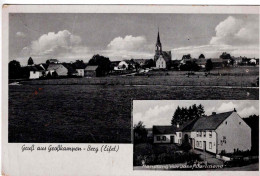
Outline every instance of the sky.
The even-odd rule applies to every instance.
[[[220,113],[225,112],[232,111],[235,107],[240,117],[244,118],[254,114],[259,115],[259,100],[133,100],[133,125],[138,123],[140,121],[144,122],[145,127],[150,128],[154,125],[171,125],[171,120],[173,115],[175,111],[178,106],[183,107],[188,107],[194,104],[198,105],[201,104],[204,106],[205,114],[210,115],[214,112]]]
[[[108,14],[76,13],[11,13],[9,16],[9,60],[18,60],[22,65],[26,64],[29,57],[31,56],[35,63],[41,63],[51,58],[55,58],[65,62],[73,61],[80,59],[86,62],[95,54],[100,54],[110,58],[111,61],[135,58],[141,58],[148,59],[153,58],[158,30],[159,29],[163,51],[172,51],[172,59],[181,59],[183,54],[191,54],[192,57],[197,58],[202,52],[208,58],[218,57],[221,53],[225,51],[235,56],[259,57],[259,15],[235,14],[136,14]]]

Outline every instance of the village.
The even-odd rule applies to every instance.
[[[204,73],[201,75],[207,76],[211,70],[219,70],[227,68],[233,68],[233,70],[238,67],[248,66],[251,67],[259,65],[259,58],[236,57],[232,56],[228,53],[224,52],[217,58],[206,58],[203,53],[198,56],[198,58],[192,58],[190,54],[183,55],[182,58],[172,60],[172,51],[163,51],[159,32],[158,30],[157,40],[155,46],[155,51],[154,58],[148,59],[135,59],[133,58],[128,60],[114,61],[110,61],[109,58],[99,55],[94,55],[87,63],[82,60],[78,60],[69,63],[61,62],[57,59],[50,59],[46,60],[46,63],[34,64],[33,58],[29,57],[27,66],[21,66],[19,62],[14,60],[9,62],[9,79],[49,79],[58,78],[81,77],[101,77],[117,75],[128,76],[144,76],[149,75],[148,72],[165,71],[187,71],[186,76],[193,75],[197,72]]]

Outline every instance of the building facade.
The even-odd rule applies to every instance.
[[[238,114],[236,110],[228,112],[222,113],[217,114],[213,113],[209,116],[204,116],[186,123],[181,127],[176,128],[171,126],[163,126],[163,129],[169,129],[167,130],[159,130],[160,132],[155,131],[154,138],[154,143],[172,143],[181,144],[186,141],[189,142],[192,148],[206,151],[211,153],[218,154],[222,152],[228,153],[232,153],[236,150],[244,151],[251,150],[251,129],[245,122]],[[153,127],[158,128],[158,125]]]

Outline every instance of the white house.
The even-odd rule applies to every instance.
[[[166,61],[161,54],[158,59],[156,61],[156,68],[161,69],[165,69],[167,66]]]
[[[44,69],[45,68],[40,65],[35,65],[33,66],[28,66],[29,71],[30,75],[29,74],[29,79],[38,79],[43,76],[45,71]]]
[[[81,69],[76,69],[77,75],[77,76],[84,77],[84,69],[79,68]]]
[[[154,138],[154,143],[176,143],[180,144],[184,142],[189,142],[194,149],[198,149],[206,151],[211,153],[218,154],[224,151],[227,153],[232,153],[236,150],[245,151],[251,149],[251,129],[245,122],[238,114],[235,110],[229,112],[221,113],[217,114],[213,112],[211,116],[205,116],[188,122],[180,128],[175,128],[171,126],[165,127],[159,127],[159,130],[155,131]],[[153,126],[157,129],[158,129],[158,126]],[[164,132],[163,129],[167,129]]]
[[[256,62],[256,59],[250,59],[249,63],[250,62],[252,64],[256,64],[257,60]]]
[[[181,130],[178,125],[176,126],[153,126],[153,139],[154,143],[172,143],[181,144],[182,135]]]
[[[190,141],[193,148],[204,150],[216,154],[221,153],[221,151],[225,151],[227,153],[231,153],[238,149],[242,151],[251,150],[251,129],[245,122],[235,111],[228,112],[222,113],[217,114],[213,112],[212,115],[204,117],[199,118],[192,126],[191,130]]]

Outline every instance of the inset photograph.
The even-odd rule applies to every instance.
[[[222,171],[226,170],[231,171],[254,171],[259,170],[259,102],[258,100],[170,100],[133,100],[133,139],[134,147],[133,160],[134,170],[211,170]]]

